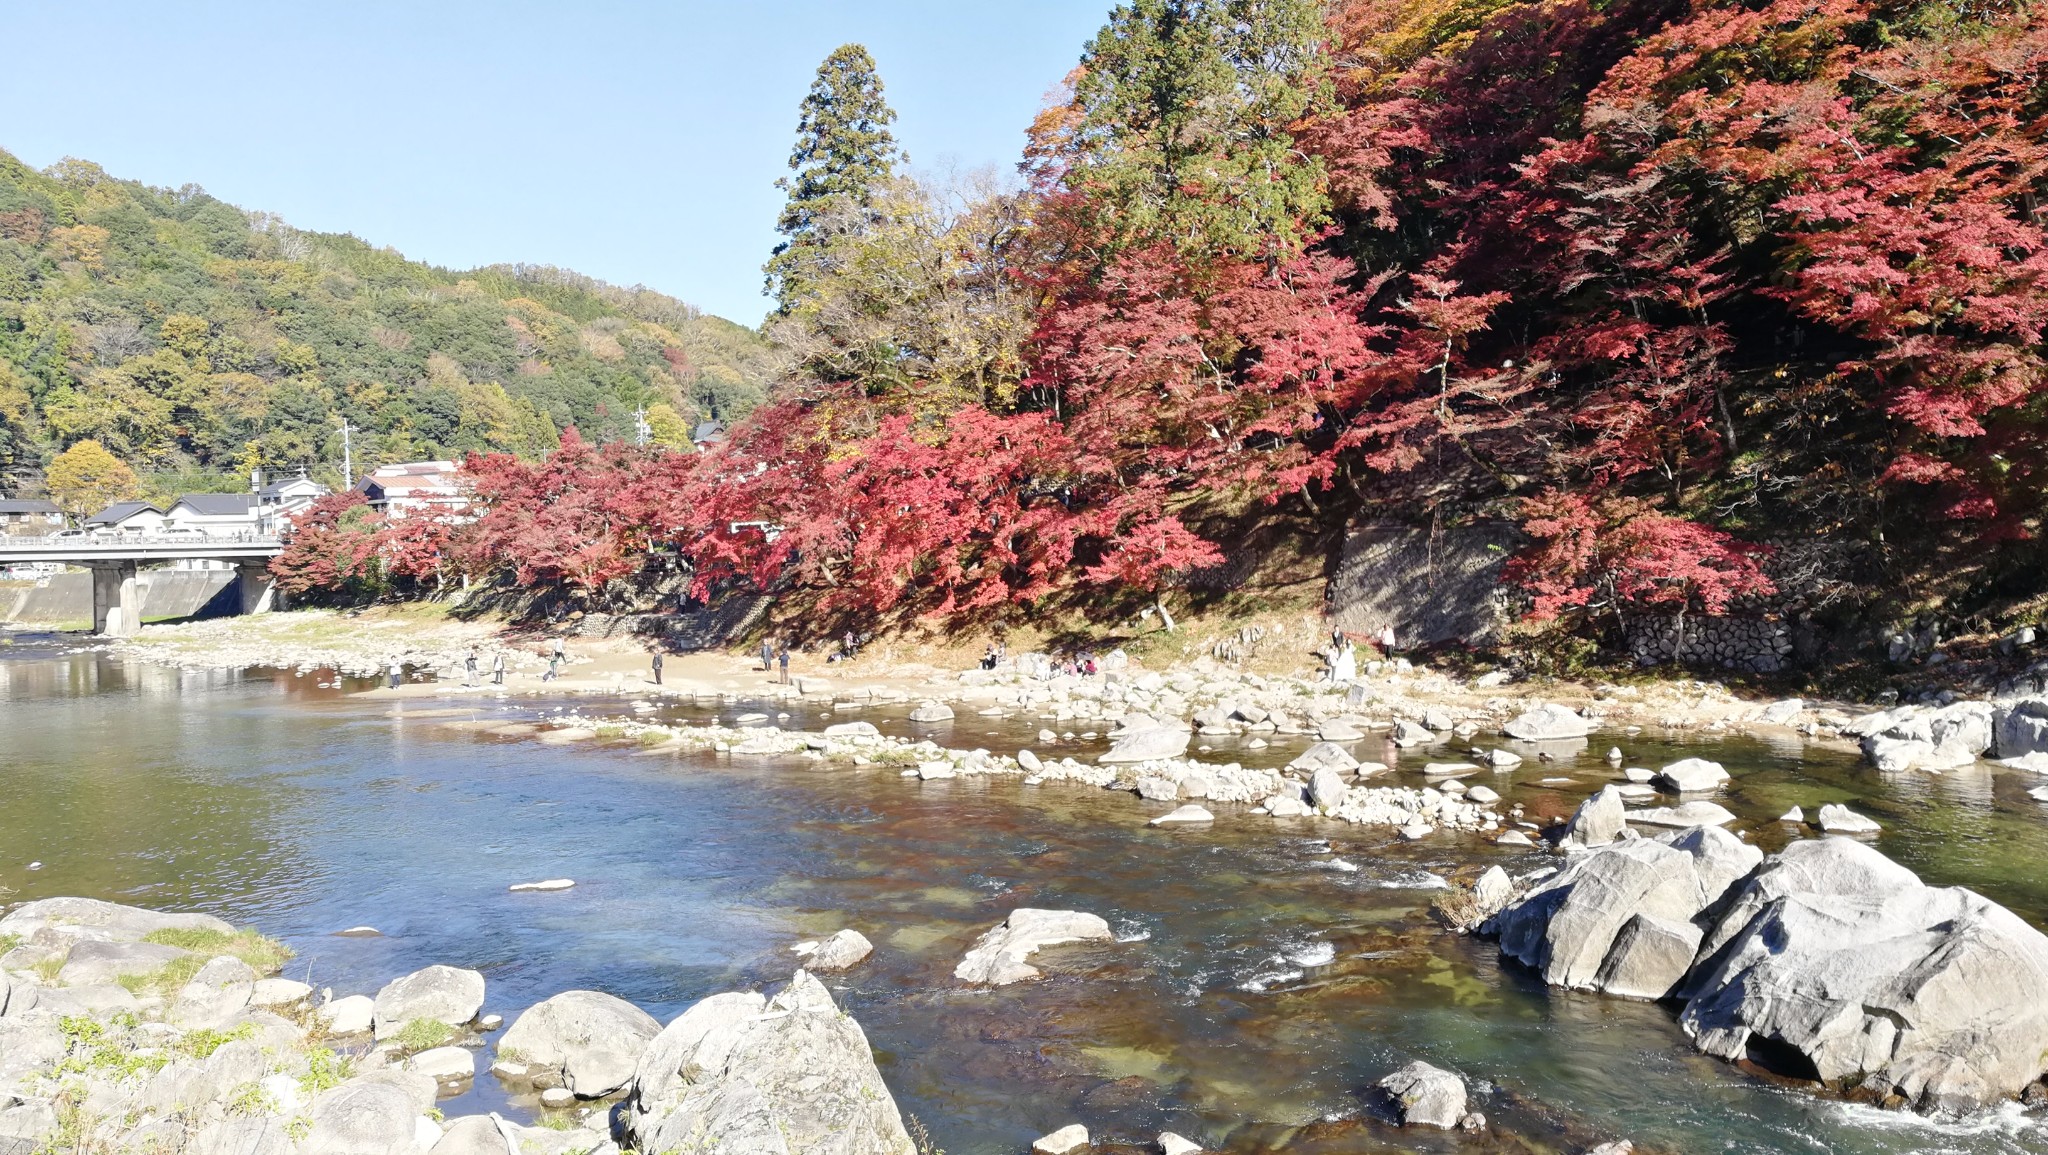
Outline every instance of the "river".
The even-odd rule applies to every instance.
[[[1832,1100],[1693,1054],[1666,1008],[1547,990],[1483,943],[1441,932],[1427,913],[1440,878],[1484,861],[1530,870],[1543,858],[1441,834],[1417,844],[1339,822],[1264,819],[1222,805],[1214,828],[1150,829],[1143,818],[1169,807],[1071,784],[1025,787],[1013,778],[925,781],[788,760],[642,754],[631,745],[564,747],[449,728],[445,702],[367,703],[325,673],[181,671],[68,651],[69,640],[20,634],[0,655],[0,900],[76,894],[215,913],[287,940],[299,953],[286,974],[352,995],[431,962],[478,968],[490,983],[486,1009],[510,1017],[542,997],[577,986],[614,992],[665,1020],[703,995],[786,978],[792,942],[852,925],[877,944],[873,958],[829,985],[866,1031],[897,1100],[949,1155],[1015,1155],[1037,1136],[1074,1120],[1139,1148],[1167,1129],[1224,1152],[1575,1151],[1600,1138],[1631,1137],[1641,1151],[2048,1152],[2048,1128],[2015,1108],[1945,1124]],[[2038,926],[2048,919],[2042,806],[2024,794],[2028,776],[1984,769],[1885,778],[1838,751],[1744,739],[1689,744],[1615,733],[1574,763],[1536,763],[1486,779],[1535,814],[1562,814],[1609,777],[1597,754],[1618,743],[1637,766],[1695,753],[1722,760],[1737,779],[1721,798],[1768,847],[1788,835],[1772,818],[1790,806],[1846,799],[1887,826],[1879,847],[1934,882],[1975,886]],[[949,972],[975,935],[1021,905],[1090,910],[1107,917],[1122,941],[1047,954],[1048,979],[993,991],[961,988]],[[1486,1137],[1408,1134],[1366,1120],[1359,1091],[1413,1057],[1463,1072],[1493,1125]],[[935,736],[950,746],[1014,750],[1038,723],[962,718]],[[478,706],[488,716],[623,712],[624,703],[522,700]],[[532,1111],[485,1076],[443,1111]],[[730,721],[749,704],[665,706],[661,721]],[[573,877],[563,894],[509,894],[511,882]],[[900,707],[859,713],[888,732],[911,733]],[[362,923],[383,937],[336,937]]]

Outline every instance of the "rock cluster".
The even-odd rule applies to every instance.
[[[1865,843],[1838,837],[1796,841],[1771,859],[1713,825],[1650,839],[1626,839],[1572,858],[1485,924],[1505,955],[1532,967],[1553,985],[1682,1003],[1681,1024],[1701,1051],[1729,1060],[1797,1053],[1801,1072],[1839,1089],[1922,1109],[1967,1109],[2017,1095],[2048,1070],[2048,938],[2007,910],[1964,888],[1931,888]]]
[[[395,979],[348,1014],[314,1017],[306,984],[257,977],[253,967],[229,953],[207,959],[182,986],[156,980],[190,970],[190,951],[151,938],[281,953],[279,948],[210,916],[162,913],[93,900],[60,898],[26,904],[0,921],[0,935],[21,943],[0,960],[0,1151],[81,1150],[177,1152],[198,1155],[618,1155],[621,1140],[642,1150],[717,1150],[725,1155],[911,1155],[914,1149],[859,1027],[804,970],[771,1000],[759,994],[722,994],[695,1005],[665,1028],[634,1006],[600,992],[571,990],[521,1013],[500,1042],[493,1070],[514,1091],[535,1091],[542,1107],[594,1106],[557,1113],[554,1126],[525,1126],[495,1113],[443,1119],[434,1103],[474,1079],[481,1037],[468,1030],[485,996],[481,974],[435,966]],[[456,1043],[406,1052],[420,1022],[451,1032]],[[623,1095],[616,1136],[601,1100]],[[332,1042],[306,1030],[307,1021],[322,1021]],[[836,935],[828,944],[843,956],[852,944]]]

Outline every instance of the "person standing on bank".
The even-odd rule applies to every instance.
[[[790,683],[790,651],[786,644],[780,650],[777,658],[780,668],[780,677],[781,683],[786,685]]]
[[[388,668],[389,688],[396,689],[400,687],[403,677],[402,665],[394,659]]]
[[[663,667],[664,661],[663,654],[658,650],[653,653],[651,661],[654,685],[662,685],[663,679]]]
[[[553,662],[558,664],[566,662],[565,644],[563,638],[557,637],[553,641],[552,658]]]
[[[494,685],[504,685],[505,661],[503,652],[497,652],[494,656],[492,665]]]
[[[465,659],[464,686],[470,686],[475,684],[478,670],[478,657],[476,652],[473,648]]]
[[[761,646],[760,654],[763,672],[769,672],[773,669],[774,647],[772,638],[764,637]]]

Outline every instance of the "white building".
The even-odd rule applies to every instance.
[[[145,501],[124,501],[113,503],[103,510],[85,519],[80,528],[96,536],[151,536],[160,533],[165,525],[165,512]]]
[[[458,465],[450,461],[428,461],[381,466],[361,479],[356,486],[372,507],[396,519],[420,513],[435,514],[460,514],[468,508],[470,499]]]
[[[41,536],[54,533],[64,528],[64,517],[58,507],[50,501],[38,499],[0,499],[0,535],[17,536]]]

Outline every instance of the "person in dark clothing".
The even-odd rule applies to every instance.
[[[494,655],[492,666],[494,685],[503,685],[505,672],[505,660],[502,652]]]
[[[652,654],[651,664],[653,676],[653,680],[656,685],[661,685],[663,680],[663,668],[664,660],[663,655],[659,650]]]
[[[476,681],[478,668],[478,658],[475,651],[471,650],[465,660],[464,686],[474,685]]]
[[[780,668],[780,676],[782,684],[789,684],[790,680],[790,651],[785,644],[777,656]]]

